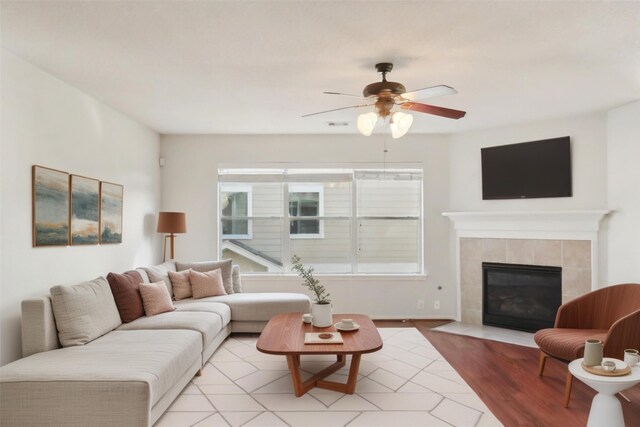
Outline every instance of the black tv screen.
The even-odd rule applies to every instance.
[[[570,140],[568,136],[544,140],[483,148],[481,149],[482,167],[483,200],[561,197],[572,197],[571,155]]]

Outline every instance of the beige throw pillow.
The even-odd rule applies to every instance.
[[[55,317],[59,340],[63,347],[82,345],[86,344],[120,326],[122,322],[108,282],[103,276],[90,281],[85,282],[72,286],[56,286],[50,289],[53,310]]]
[[[234,293],[241,293],[243,292],[240,273],[240,267],[237,265],[233,265],[232,272],[232,282]]]
[[[194,299],[197,299],[212,296],[227,295],[224,287],[221,269],[218,269],[203,273],[188,269],[190,278],[193,296]]]
[[[184,270],[186,271],[174,272],[169,271],[168,273],[172,286],[173,294],[175,299],[178,300],[190,298],[192,297],[192,292],[189,274],[189,270]]]
[[[175,310],[172,300],[164,281],[161,281],[153,283],[142,283],[139,285],[140,295],[141,293],[145,313],[147,317]]]

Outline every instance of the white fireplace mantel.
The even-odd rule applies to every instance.
[[[601,220],[612,211],[606,210],[573,210],[571,211],[530,211],[508,212],[491,211],[477,212],[445,212],[441,214],[452,221],[456,234],[456,282],[458,310],[456,320],[461,320],[461,293],[460,238],[478,238],[527,239],[580,240],[589,240],[591,245],[591,289],[596,289],[598,285],[598,235]]]
[[[459,237],[501,238],[563,239],[593,239],[593,234],[598,232],[601,220],[612,211],[606,210],[575,210],[573,211],[530,211],[508,212],[446,212],[441,214],[451,220]]]

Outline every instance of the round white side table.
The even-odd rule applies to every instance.
[[[622,376],[603,376],[592,374],[584,370],[581,366],[583,358],[570,362],[569,369],[572,375],[598,392],[592,402],[588,420],[587,427],[625,427],[622,408],[620,402],[615,396],[619,392],[632,387],[640,382],[640,366],[633,367],[629,374]],[[615,360],[618,366],[622,366],[623,362],[610,358],[604,358],[604,360]]]

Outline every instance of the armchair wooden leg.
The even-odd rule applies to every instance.
[[[572,387],[573,375],[568,371],[567,370],[567,374],[565,386],[565,403],[563,407],[568,408],[569,404]]]
[[[540,351],[539,370],[539,371],[538,375],[542,377],[543,373],[545,366],[546,360],[548,356],[542,351]]]

